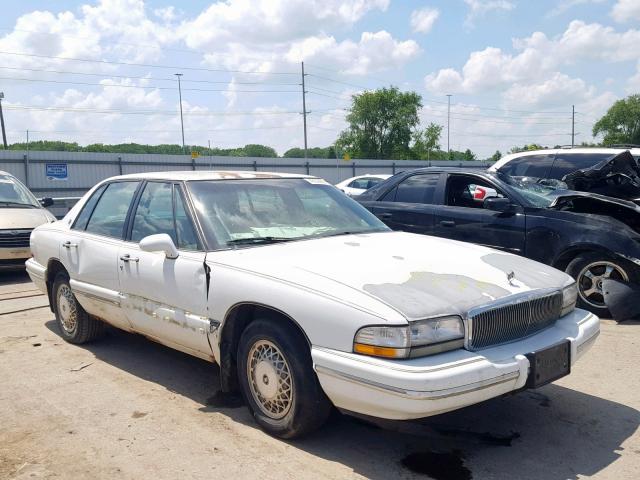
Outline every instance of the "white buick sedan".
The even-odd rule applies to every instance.
[[[525,388],[536,388],[570,373],[571,366],[592,345],[599,332],[599,318],[576,308],[576,285],[568,275],[540,263],[471,244],[388,230],[378,219],[325,181],[309,176],[245,172],[165,172],[121,176],[105,180],[90,191],[61,221],[36,227],[31,237],[32,258],[26,264],[31,278],[48,296],[63,338],[78,345],[99,337],[106,323],[220,365],[223,391],[240,390],[259,425],[273,435],[289,438],[309,432],[324,423],[332,405],[344,411],[390,419],[410,419],[442,413]]]

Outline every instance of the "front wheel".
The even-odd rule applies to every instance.
[[[253,322],[246,328],[241,337],[238,349],[238,376],[244,397],[257,423],[268,433],[283,438],[292,438],[301,436],[318,428],[324,423],[330,412],[331,405],[321,388],[312,366],[309,348],[302,335],[276,320],[272,321],[259,319]]]
[[[604,293],[602,287],[602,280],[609,279],[625,282],[637,282],[639,278],[637,270],[626,262],[608,255],[594,252],[577,255],[568,265],[565,272],[576,279],[578,290],[578,306],[588,310],[602,317],[609,317],[610,313],[604,301]]]

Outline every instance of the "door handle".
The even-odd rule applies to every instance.
[[[444,227],[455,227],[455,221],[449,220],[442,220],[444,221],[440,221],[440,225]]]
[[[125,254],[119,257],[121,261],[126,262],[139,262],[139,258],[137,257],[132,257],[128,254]]]
[[[65,241],[62,245],[63,247],[68,249],[72,248],[76,248],[79,246],[75,243],[73,243],[69,241]]]
[[[388,219],[392,217],[392,213],[384,212],[386,213],[382,213],[376,214],[377,217],[381,219]]]

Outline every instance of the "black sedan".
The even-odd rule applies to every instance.
[[[426,168],[398,174],[360,195],[357,200],[393,229],[471,242],[521,255],[564,270],[578,280],[579,305],[601,315],[616,314],[615,309],[623,316],[636,315],[636,311],[640,298],[635,292],[640,282],[640,207],[629,201],[589,193],[563,190],[494,172],[438,168]],[[607,298],[608,290],[616,291],[616,306]]]

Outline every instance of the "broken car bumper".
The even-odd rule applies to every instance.
[[[337,408],[380,418],[403,420],[435,415],[490,399],[525,387],[531,366],[525,354],[542,350],[565,340],[570,341],[570,354],[571,364],[575,363],[593,344],[599,333],[599,320],[597,316],[583,310],[577,309],[558,321],[552,326],[532,336],[510,343],[473,352],[462,349],[425,357],[405,360],[388,360],[317,347],[311,348],[314,367],[324,391]]]

